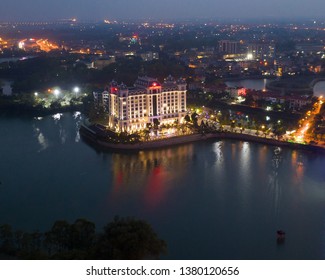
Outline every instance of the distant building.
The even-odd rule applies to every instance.
[[[304,43],[306,44],[296,44],[295,49],[300,52],[302,52],[308,54],[312,54],[320,52],[324,52],[325,51],[325,47],[324,45],[314,44],[310,44]]]
[[[101,101],[107,109],[109,116],[109,122],[108,126],[116,131],[133,132],[146,128],[147,123],[154,123],[156,118],[161,124],[171,124],[176,121],[181,122],[186,114],[186,82],[183,80],[176,80],[170,76],[164,80],[162,84],[156,79],[144,76],[138,78],[133,87],[128,87],[124,84],[118,84],[113,81],[110,84],[109,89],[101,94]],[[100,98],[98,94],[94,93],[95,98]]]
[[[225,54],[235,54],[239,53],[239,43],[238,41],[222,40],[220,41],[219,42],[219,52]]]
[[[107,66],[113,63],[115,63],[115,58],[113,55],[112,57],[106,58],[100,58],[94,61],[93,64],[93,68],[95,68],[99,70],[101,70]]]
[[[254,91],[250,91],[250,95],[252,96],[253,100],[264,100],[269,102],[282,104],[287,103],[290,110],[301,110],[303,107],[312,103],[312,101],[310,97],[293,95],[291,96],[285,96],[280,93],[270,92]]]
[[[251,55],[255,59],[267,59],[274,58],[275,54],[275,46],[274,44],[260,43],[252,43],[247,45],[247,53]]]
[[[288,102],[289,106],[289,108],[295,110],[299,110],[303,108],[305,106],[312,103],[312,100],[310,98],[301,96],[286,96],[286,101]]]
[[[159,54],[160,53],[156,52],[149,51],[147,52],[140,54],[141,57],[144,61],[148,61],[157,60],[159,59]]]
[[[76,60],[76,61],[74,65],[76,66],[77,65],[84,65],[89,69],[94,68],[94,61],[93,61],[89,59],[80,59]]]
[[[231,98],[236,98],[240,96],[246,96],[246,89],[243,87],[228,87],[224,90],[230,95]]]

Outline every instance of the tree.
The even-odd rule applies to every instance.
[[[160,239],[149,224],[144,221],[131,218],[120,219],[116,218],[104,228],[104,232],[99,234],[95,232],[95,224],[85,219],[77,219],[73,225],[63,220],[55,222],[50,231],[43,233],[36,231],[31,233],[20,231],[13,232],[10,225],[0,225],[0,253],[6,256],[10,256],[19,259],[57,259],[61,260],[66,259],[70,260],[75,259],[134,259],[157,258],[162,254],[166,252],[166,243]]]
[[[235,120],[232,120],[230,125],[231,127],[231,132],[233,132],[235,127],[236,127],[236,123]]]
[[[185,115],[184,119],[186,122],[190,122],[191,120],[190,116],[189,115]]]
[[[274,126],[273,132],[277,139],[279,139],[279,138],[283,133],[284,135],[285,129],[281,124],[278,123],[275,125]]]
[[[199,126],[198,125],[198,119],[197,121],[198,114],[195,112],[191,114],[191,119],[195,127]]]
[[[158,129],[159,124],[160,126],[160,121],[156,118],[153,119],[154,127],[156,129]]]
[[[149,131],[152,127],[152,123],[146,123],[146,127]]]
[[[50,246],[50,249],[54,249],[54,251],[59,252],[68,249],[72,247],[70,243],[70,225],[67,221],[63,220],[58,220],[60,221],[56,221],[49,232],[45,233],[46,238],[45,242]]]
[[[142,220],[138,220],[133,218],[123,218],[115,217],[114,221],[105,226],[104,232],[100,237],[97,243],[97,245],[95,257],[99,259],[136,259],[157,258],[162,254],[166,252],[167,245],[163,240],[159,239],[157,235],[149,224]]]
[[[13,247],[13,237],[14,237],[11,226],[7,224],[4,224],[0,226],[0,251],[7,253],[11,251]]]
[[[92,246],[95,238],[95,224],[85,219],[77,219],[74,224],[71,225],[70,230],[71,248],[76,249],[82,250],[87,249]]]

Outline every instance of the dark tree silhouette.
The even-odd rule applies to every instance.
[[[167,247],[165,242],[159,238],[150,225],[144,221],[131,218],[122,218],[116,217],[113,222],[109,223],[104,229],[104,233],[100,237],[97,246],[96,256],[102,259],[110,258],[113,259],[145,259],[158,258],[161,254],[165,253]]]
[[[188,115],[187,114],[184,118],[184,119],[186,122],[190,122],[191,120],[190,116]]]
[[[156,118],[153,119],[154,126],[155,130],[156,128],[157,130],[160,123],[158,119]]]
[[[23,259],[106,259],[147,259],[157,258],[162,254],[166,252],[166,243],[158,237],[149,224],[144,221],[131,218],[115,218],[114,221],[105,226],[104,232],[99,234],[95,232],[95,224],[85,219],[77,219],[74,224],[70,224],[65,220],[56,221],[49,232],[41,233],[37,231],[30,233],[19,231],[13,232],[10,225],[0,225],[0,257],[8,256],[8,258]]]

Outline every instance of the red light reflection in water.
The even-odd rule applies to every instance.
[[[162,166],[158,166],[154,167],[149,177],[147,182],[145,196],[145,200],[146,204],[150,207],[154,207],[162,202],[164,198],[165,192],[166,173]]]
[[[115,178],[112,191],[113,191],[114,194],[118,193],[122,185],[124,180],[123,179],[123,173],[122,171],[118,171],[115,177]]]

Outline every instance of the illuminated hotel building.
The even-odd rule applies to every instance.
[[[109,117],[109,127],[117,131],[132,132],[146,128],[147,123],[154,123],[155,118],[162,124],[173,124],[175,121],[181,123],[186,113],[186,82],[183,80],[176,80],[170,76],[164,80],[162,84],[155,79],[146,76],[138,78],[133,87],[128,87],[122,83],[119,86],[115,81],[111,82],[109,89],[102,93],[102,102],[108,111]]]

